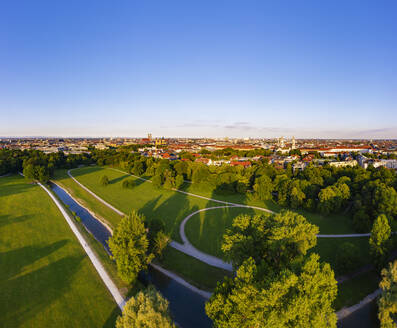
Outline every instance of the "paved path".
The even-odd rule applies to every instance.
[[[205,298],[209,299],[213,293],[199,289],[194,286],[193,286],[177,275],[172,272],[165,269],[160,266],[153,263],[149,264],[154,268],[177,282],[185,287],[202,296]]]
[[[88,192],[94,197],[106,206],[113,210],[114,211],[121,216],[125,216],[126,214],[122,212],[108,203],[82,184],[76,179],[74,178],[70,172],[72,171],[68,169],[67,173],[75,182]]]
[[[356,304],[352,306],[347,308],[343,308],[336,313],[338,320],[339,320],[343,319],[359,309],[363,307],[374,300],[374,299],[380,295],[381,291],[382,290],[378,289],[377,290],[370,294],[366,296],[363,300]]]
[[[47,187],[46,187],[40,183],[38,183],[48,194],[57,206],[63,215],[68,224],[78,240],[87,254],[98,273],[104,283],[116,302],[120,309],[122,310],[124,306],[126,301],[123,297],[118,289],[102,265],[100,261],[87,243],[85,239],[76,226],[73,220],[65,210],[58,199],[49,191]]]
[[[225,270],[232,271],[232,265],[216,257],[199,250],[190,243],[185,232],[185,228],[187,221],[197,214],[204,211],[223,208],[231,207],[250,208],[263,211],[270,213],[275,213],[275,212],[265,208],[230,202],[215,199],[187,192],[173,188],[172,190],[184,194],[194,197],[207,200],[216,203],[223,204],[223,206],[217,206],[201,209],[192,213],[185,217],[181,223],[179,230],[183,244],[179,243],[175,241],[171,241],[170,246],[209,265],[220,268]],[[82,184],[75,178],[71,175],[71,170],[69,170],[68,175],[77,183],[88,192],[105,205],[120,215],[125,215],[125,214],[108,203]],[[334,234],[330,235],[322,234],[317,235],[318,238],[342,238],[365,237],[370,236],[369,232],[368,234]],[[115,168],[108,168],[110,169],[128,175],[147,182],[152,183],[152,181],[126,172]]]

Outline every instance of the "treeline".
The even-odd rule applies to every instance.
[[[277,169],[263,160],[253,162],[251,167],[221,165],[223,166],[211,166],[187,160],[178,160],[174,161],[144,157],[137,153],[118,152],[114,150],[93,152],[93,159],[100,165],[110,165],[117,166],[137,176],[143,175],[151,177],[155,186],[169,188],[180,188],[186,179],[197,188],[204,190],[210,190],[218,194],[233,193],[244,194],[248,192],[254,197],[261,200],[272,200],[284,207],[295,209],[302,209],[327,215],[335,213],[342,213],[350,216],[357,231],[368,232],[371,228],[375,218],[382,214],[386,215],[390,221],[397,217],[397,177],[395,172],[384,167],[376,168],[371,167],[364,169],[358,166],[339,168],[326,165],[321,167],[310,165],[301,171],[293,171],[291,165],[284,169]]]
[[[72,154],[66,155],[62,152],[46,154],[44,152],[36,150],[14,150],[2,149],[0,152],[0,174],[23,172],[24,176],[30,179],[34,179],[39,181],[45,183],[52,177],[55,169],[59,168],[63,168],[67,169],[75,167],[82,164],[88,164],[93,163],[90,154]]]

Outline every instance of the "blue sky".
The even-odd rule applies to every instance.
[[[48,135],[53,136],[142,136],[149,132],[157,136],[271,137],[286,136],[306,137],[381,138],[397,138],[397,1],[385,1],[281,1],[216,1],[131,1],[38,1],[1,1],[0,6],[0,136]]]

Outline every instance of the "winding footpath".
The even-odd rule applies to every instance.
[[[198,210],[190,214],[182,220],[179,231],[183,243],[172,241],[170,242],[170,246],[209,265],[220,268],[225,270],[232,271],[232,267],[231,263],[226,262],[221,259],[201,251],[191,244],[186,235],[185,230],[186,223],[195,215],[201,212],[211,210],[231,207],[250,208],[274,214],[275,212],[265,208],[230,202],[215,199],[187,192],[173,188],[173,191],[188,195],[194,197],[207,200],[216,203],[222,204],[224,206],[218,206],[210,207]],[[79,185],[106,206],[121,216],[125,215],[125,214],[101,198],[77,180],[71,173],[72,169],[67,172],[68,176],[74,180]],[[363,234],[318,234],[317,238],[347,238],[366,237],[370,236],[370,233],[365,233]],[[133,177],[147,182],[152,183],[152,181],[114,168],[108,168],[110,169]]]

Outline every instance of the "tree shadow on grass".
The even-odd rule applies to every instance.
[[[85,167],[81,169],[75,169],[70,172],[72,176],[76,178],[76,177],[85,175],[104,170],[102,167],[96,166],[91,166],[87,167]],[[87,168],[88,168],[90,169],[88,170]]]
[[[115,306],[111,313],[110,314],[108,318],[103,325],[102,328],[113,328],[115,327],[115,323],[117,319],[118,316],[121,315],[121,312],[118,306]]]
[[[35,246],[29,246],[23,247],[6,252],[0,253],[0,282],[6,281],[12,278],[20,273],[23,269],[25,267],[53,253],[67,244],[68,240],[64,239],[53,243],[49,245],[41,247]]]
[[[28,190],[30,190],[33,186],[27,183],[19,183],[15,184],[1,184],[0,193],[0,198],[17,194],[23,193]]]
[[[118,182],[122,181],[124,179],[129,177],[130,176],[126,174],[124,175],[123,175],[117,178],[113,179],[109,181],[109,184],[116,184]]]
[[[1,293],[0,294],[0,320],[4,325],[4,327],[17,327],[34,317],[44,310],[64,294],[64,292],[69,289],[75,273],[78,271],[84,256],[69,256],[56,261],[29,273],[5,281],[1,281],[0,286]]]
[[[9,225],[10,224],[14,224],[27,221],[28,220],[32,218],[32,216],[28,215],[15,216],[7,215],[0,215],[0,229],[5,226]]]

